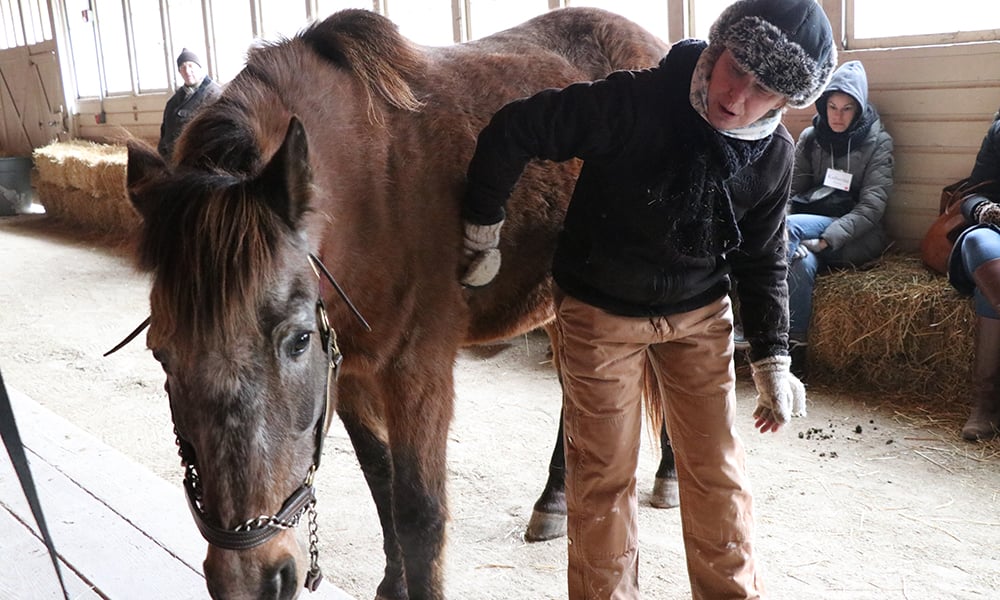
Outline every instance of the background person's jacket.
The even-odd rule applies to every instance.
[[[213,102],[221,95],[222,89],[216,82],[206,75],[201,83],[193,93],[188,93],[182,85],[168,101],[165,107],[160,132],[160,137],[157,148],[159,153],[167,161],[171,160],[174,145],[183,128],[203,105]]]

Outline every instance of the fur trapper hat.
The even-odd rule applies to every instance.
[[[202,64],[198,56],[193,52],[186,48],[183,48],[181,53],[178,56],[176,60],[178,69],[185,62],[192,62],[196,64],[200,67],[202,67]]]
[[[829,20],[816,0],[740,0],[727,7],[711,27],[708,43],[729,49],[738,64],[757,78],[766,87],[787,97],[789,106],[803,108],[815,102],[825,89],[837,63],[837,55]]]

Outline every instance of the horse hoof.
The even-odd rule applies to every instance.
[[[679,494],[678,483],[676,479],[662,478],[656,478],[650,499],[650,503],[653,507],[660,508],[671,508],[679,506]]]
[[[535,510],[533,512],[524,536],[524,539],[529,542],[534,542],[545,541],[565,536],[567,531],[566,518],[565,514],[546,513]]]

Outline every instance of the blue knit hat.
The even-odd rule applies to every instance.
[[[823,92],[837,64],[837,53],[829,20],[816,0],[740,0],[727,7],[711,27],[708,42],[729,49],[738,64],[757,78],[766,87],[787,97],[789,106],[801,108],[813,103]]]

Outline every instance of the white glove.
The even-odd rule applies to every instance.
[[[757,390],[757,407],[753,414],[759,421],[767,421],[779,426],[787,423],[792,416],[806,416],[806,395],[805,388],[801,381],[790,372],[791,360],[790,356],[771,356],[751,363],[752,376]]]
[[[466,222],[464,226],[463,249],[464,256],[471,261],[460,280],[463,285],[473,287],[480,287],[488,284],[496,277],[501,265],[501,255],[498,248],[500,240],[500,232],[504,221],[502,220],[494,224],[488,225],[478,225]]]
[[[823,239],[820,238],[816,239],[808,239],[800,241],[800,246],[804,247],[815,254],[820,252],[828,247],[828,244]]]

